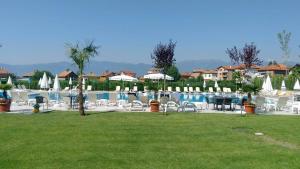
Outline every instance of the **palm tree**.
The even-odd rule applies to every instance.
[[[98,55],[98,49],[99,47],[94,45],[93,41],[92,41],[88,43],[87,43],[85,47],[80,47],[79,43],[74,44],[76,45],[71,44],[67,44],[68,54],[69,56],[77,67],[78,67],[79,77],[79,92],[78,96],[79,102],[79,109],[80,115],[84,116],[85,115],[83,103],[84,103],[83,98],[83,91],[82,87],[83,73],[85,67],[87,63],[89,63],[90,58],[95,56]]]

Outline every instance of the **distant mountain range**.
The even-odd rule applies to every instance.
[[[129,70],[135,72],[139,75],[143,75],[152,67],[152,63],[147,64],[145,63],[124,63],[120,62],[100,61],[91,61],[87,68],[86,68],[85,72],[94,72],[99,74],[107,70],[117,72],[123,70]],[[23,65],[17,65],[1,64],[0,62],[0,66],[14,73],[19,76],[22,76],[24,73],[31,72],[34,70],[46,70],[51,72],[55,74],[60,72],[66,69],[70,69],[76,72],[76,67],[68,62],[58,62],[54,63],[39,64]],[[180,72],[184,72],[191,71],[196,68],[213,69],[218,67],[218,66],[231,64],[230,63],[222,60],[210,59],[202,59],[200,60],[195,60],[177,61],[176,64]],[[293,65],[294,63],[289,64]]]

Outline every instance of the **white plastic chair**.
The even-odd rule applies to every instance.
[[[120,86],[116,86],[116,90],[114,91],[118,91],[117,92],[121,90]]]
[[[184,87],[184,92],[188,92],[188,87]]]
[[[90,85],[87,86],[87,91],[92,91],[92,86]]]
[[[127,92],[129,92],[129,87],[125,87],[124,91]]]

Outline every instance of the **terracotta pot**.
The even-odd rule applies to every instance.
[[[10,111],[11,101],[10,99],[1,99],[0,102],[0,112],[9,112]]]
[[[153,112],[159,112],[159,102],[151,102],[150,105],[150,111]]]
[[[31,111],[34,113],[38,113],[39,111],[40,110],[35,108]]]
[[[246,104],[244,105],[245,109],[245,112],[248,114],[255,114],[255,105],[253,104]]]

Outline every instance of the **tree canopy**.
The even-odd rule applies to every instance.
[[[44,71],[49,79],[50,76],[53,80],[54,77],[53,74],[49,71],[41,70],[37,70],[35,71],[34,72],[34,73],[32,77],[32,80],[38,81],[39,79],[43,77]]]
[[[173,65],[176,60],[174,57],[174,53],[176,45],[176,42],[173,42],[171,39],[168,44],[163,44],[160,42],[154,49],[152,55],[151,53],[151,57],[154,63],[154,67],[159,69],[163,72],[162,73],[166,74],[169,68]]]
[[[171,65],[173,66],[169,67],[166,74],[174,78],[174,81],[178,81],[179,80],[181,76],[178,69],[175,65]]]
[[[260,49],[259,51],[254,43],[248,44],[246,43],[244,47],[242,49],[238,49],[235,45],[233,48],[229,49],[227,48],[226,52],[231,60],[233,64],[243,64],[245,65],[245,69],[248,69],[252,67],[250,66],[257,65],[261,65],[262,63],[262,62],[258,56],[259,52],[260,54]]]

